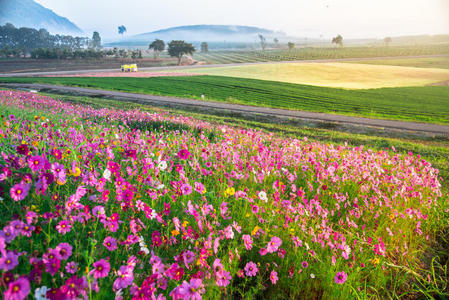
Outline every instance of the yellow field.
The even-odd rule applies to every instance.
[[[223,76],[237,77],[259,79],[320,86],[335,87],[350,89],[360,89],[390,87],[413,86],[421,86],[444,81],[449,80],[449,69],[403,67],[399,66],[375,65],[361,64],[335,63],[280,63],[278,64],[266,64],[208,68],[184,69],[175,72],[181,72]]]

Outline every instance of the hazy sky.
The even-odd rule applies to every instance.
[[[262,27],[281,31],[294,36],[322,37],[327,38],[339,34],[347,38],[360,38],[367,37],[382,38],[386,36],[422,34],[436,34],[449,33],[449,0],[225,0],[157,0],[34,0],[37,2],[68,18],[89,34],[94,30],[98,30],[103,37],[118,37],[117,26],[122,24],[127,27],[127,35],[142,33],[174,26],[201,24],[245,25]]]

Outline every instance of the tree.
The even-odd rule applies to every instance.
[[[202,42],[201,45],[201,52],[203,53],[207,53],[208,51],[208,43],[206,42]]]
[[[193,45],[182,40],[172,40],[168,45],[168,52],[171,57],[177,57],[178,59],[178,65],[180,65],[182,56],[186,54],[188,54],[192,55],[195,50],[195,49]]]
[[[292,50],[295,46],[296,45],[292,42],[288,42],[287,47],[288,45],[289,50]]]
[[[119,26],[118,27],[118,33],[122,35],[127,31],[126,27],[123,25]]]
[[[266,46],[266,38],[261,34],[258,35],[259,38],[262,50],[265,50]]]
[[[156,39],[149,45],[149,49],[153,49],[155,58],[159,57],[160,52],[164,51],[165,49],[165,43],[163,40],[157,39]]]
[[[93,33],[91,47],[92,48],[96,50],[100,50],[102,48],[101,43],[101,38],[98,32],[96,31]]]
[[[387,46],[392,42],[392,38],[390,37],[386,37],[385,39],[384,37],[384,42]]]
[[[275,46],[276,47],[278,47],[279,40],[276,38],[273,39]]]
[[[334,44],[334,43],[340,46],[341,48],[343,45],[343,37],[340,35],[337,36],[332,39],[332,44]]]

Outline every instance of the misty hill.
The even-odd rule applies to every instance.
[[[51,10],[39,4],[32,0],[0,0],[0,25],[3,25],[7,23],[11,23],[16,27],[26,27],[38,29],[43,28],[47,29],[50,33],[68,34],[79,35],[83,33],[83,31],[68,19],[58,15]]]
[[[257,35],[261,34],[266,38],[267,42],[272,42],[275,37],[280,41],[286,40],[286,34],[282,32],[277,32],[267,29],[248,26],[226,25],[191,25],[187,26],[174,27],[136,35],[106,44],[108,46],[147,46],[152,41],[156,39],[160,39],[167,42],[173,40],[184,40],[191,43],[196,44],[203,42],[207,42],[211,45],[216,44],[248,44],[257,43],[259,40]]]

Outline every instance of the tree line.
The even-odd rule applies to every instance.
[[[94,57],[100,55],[93,52],[98,52],[101,48],[101,38],[98,32],[94,32],[92,39],[85,37],[74,37],[69,35],[51,34],[44,28],[37,30],[33,28],[25,28],[27,27],[16,28],[12,23],[8,23],[0,27],[0,56],[14,56],[18,57],[30,54],[36,56],[62,56],[69,54],[81,57],[85,56]],[[90,49],[84,54],[80,53],[85,49]]]

